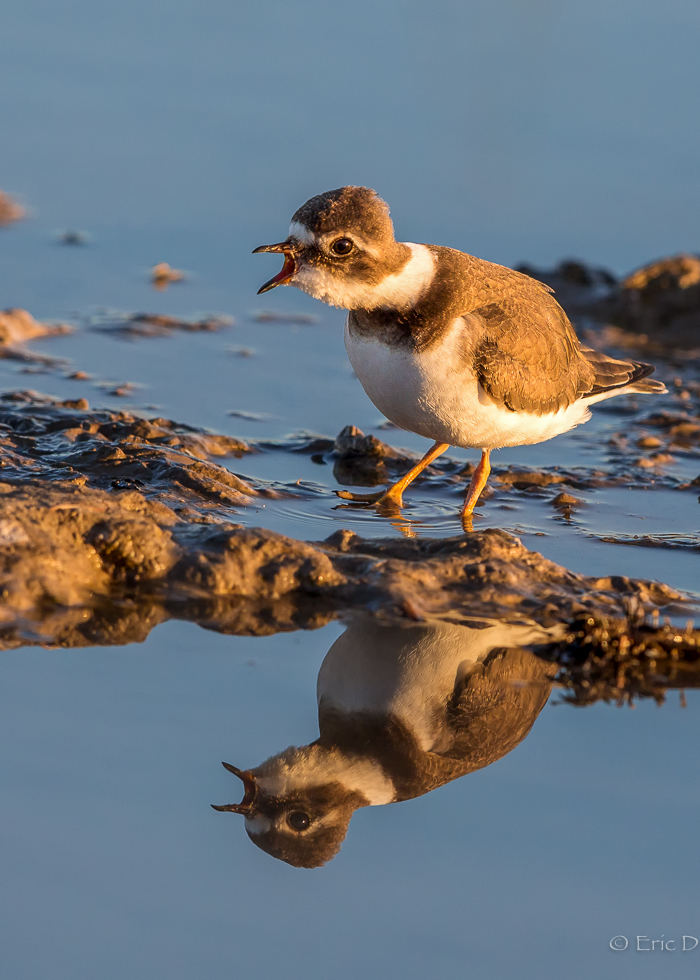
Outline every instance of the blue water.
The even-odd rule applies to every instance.
[[[144,645],[104,650],[23,650],[3,654],[2,720],[3,972],[11,978],[184,980],[213,974],[349,978],[359,975],[419,978],[457,972],[480,976],[606,978],[696,976],[698,952],[611,952],[612,937],[698,935],[695,814],[700,804],[696,745],[699,701],[694,691],[684,712],[673,693],[663,708],[643,703],[636,710],[558,705],[556,691],[524,742],[500,762],[414,801],[358,811],[339,856],[318,871],[291,868],[256,849],[244,834],[241,817],[211,811],[209,803],[229,802],[239,791],[219,760],[247,767],[284,748],[316,738],[315,674],[339,628],[265,638],[224,637],[172,622],[154,632]]]
[[[25,202],[30,219],[0,232],[0,306],[22,306],[40,318],[79,320],[97,307],[191,315],[216,311],[236,317],[231,330],[130,343],[84,331],[32,345],[91,373],[91,382],[21,373],[21,365],[0,361],[1,388],[28,387],[117,407],[153,405],[166,416],[255,439],[304,428],[333,435],[349,422],[371,430],[380,420],[345,363],[341,315],[288,288],[257,299],[254,291],[276,270],[276,259],[249,254],[254,247],[285,235],[290,214],[310,195],[347,183],[372,185],[390,203],[399,238],[454,246],[498,262],[548,264],[573,255],[622,273],[661,254],[699,250],[700,142],[698,127],[700,8],[692,0],[464,2],[241,3],[129,0],[116,4],[8,0],[3,6],[0,69],[0,187]],[[418,800],[359,812],[339,858],[317,872],[289,868],[252,847],[236,819],[208,809],[231,793],[221,758],[243,766],[316,735],[315,675],[339,628],[261,638],[227,637],[169,622],[138,647],[74,650],[25,649],[3,653],[0,698],[2,964],[11,980],[191,980],[207,975],[316,978],[459,976],[537,978],[696,976],[700,952],[634,952],[635,935],[671,939],[700,934],[697,916],[697,697],[629,710],[546,706],[525,742],[504,760]],[[532,547],[578,571],[658,577],[684,589],[697,588],[696,555],[601,544],[590,534],[628,533],[697,531],[697,498],[620,491],[592,492],[572,525],[563,525],[544,501],[526,499],[505,513],[486,503],[482,525],[505,524]],[[272,505],[243,519],[307,538],[321,538],[340,525],[384,534],[374,516],[332,512],[329,473],[301,458],[277,454],[236,461],[233,469],[272,479],[317,479],[324,489],[319,502]],[[501,455],[504,463],[605,465],[606,420],[550,444]],[[431,533],[451,533],[457,498],[416,492],[416,512]],[[248,313],[264,307],[318,314],[316,325],[257,324]],[[187,271],[189,281],[155,294],[147,270],[160,260]],[[141,384],[130,400],[111,399],[97,383]],[[55,235],[70,228],[90,235],[85,247],[58,247]],[[384,438],[417,451],[423,443],[409,434],[374,430]],[[271,414],[259,423],[229,417],[231,409]],[[613,953],[609,940],[628,935],[631,949]],[[692,458],[675,464],[691,477],[698,469]],[[227,349],[252,347],[255,356],[237,359]]]

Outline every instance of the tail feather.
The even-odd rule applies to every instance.
[[[619,360],[589,348],[581,346],[581,351],[594,369],[595,375],[595,381],[593,387],[582,397],[586,398],[602,395],[623,389],[640,393],[663,393],[667,389],[662,382],[649,380],[649,376],[655,371],[655,366],[646,363],[629,360]]]

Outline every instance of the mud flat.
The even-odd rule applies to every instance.
[[[255,499],[293,493],[240,477],[211,459],[216,456],[243,457],[256,448],[233,437],[215,435],[164,419],[143,419],[126,412],[90,411],[83,399],[66,404],[21,391],[0,402],[0,576],[2,633],[6,646],[32,642],[67,645],[142,639],[153,625],[171,617],[189,619],[224,632],[254,634],[317,626],[349,610],[366,609],[380,615],[413,619],[436,617],[465,621],[478,614],[568,624],[581,615],[623,619],[631,609],[676,611],[684,606],[684,596],[666,585],[618,576],[595,578],[578,575],[524,547],[517,538],[498,529],[443,539],[392,538],[367,540],[341,529],[322,542],[303,542],[260,528],[241,527],[235,517]],[[357,454],[359,436],[353,433],[351,449]]]
[[[648,263],[619,280],[609,271],[571,260],[563,262],[553,269],[540,269],[525,265],[519,270],[544,282],[553,288],[559,301],[578,324],[590,320],[609,327],[603,339],[610,343],[662,352],[675,351],[695,356],[700,349],[700,256],[690,253],[681,253]]]

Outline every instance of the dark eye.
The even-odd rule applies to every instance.
[[[348,254],[352,251],[354,244],[350,239],[342,238],[337,240],[332,244],[331,249],[336,255],[341,255],[343,256]]]
[[[309,827],[311,821],[309,817],[306,813],[299,811],[290,813],[287,819],[289,825],[296,831],[302,831]]]

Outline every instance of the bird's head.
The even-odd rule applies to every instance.
[[[432,276],[432,257],[421,253],[417,269],[413,260],[416,247],[396,242],[388,206],[373,190],[363,187],[346,186],[311,198],[293,216],[288,237],[281,243],[255,248],[255,252],[276,252],[284,255],[283,269],[257,291],[263,293],[279,285],[292,285],[331,305],[347,309],[371,309],[383,306],[407,306]]]
[[[334,765],[324,765],[323,754],[313,745],[300,748],[291,747],[255,769],[244,771],[224,762],[225,769],[242,779],[244,786],[244,796],[241,804],[213,805],[214,810],[243,814],[247,834],[256,845],[274,857],[296,867],[315,868],[325,864],[337,854],[346,835],[350,819],[357,808],[369,805],[369,800],[361,792],[346,785]]]

